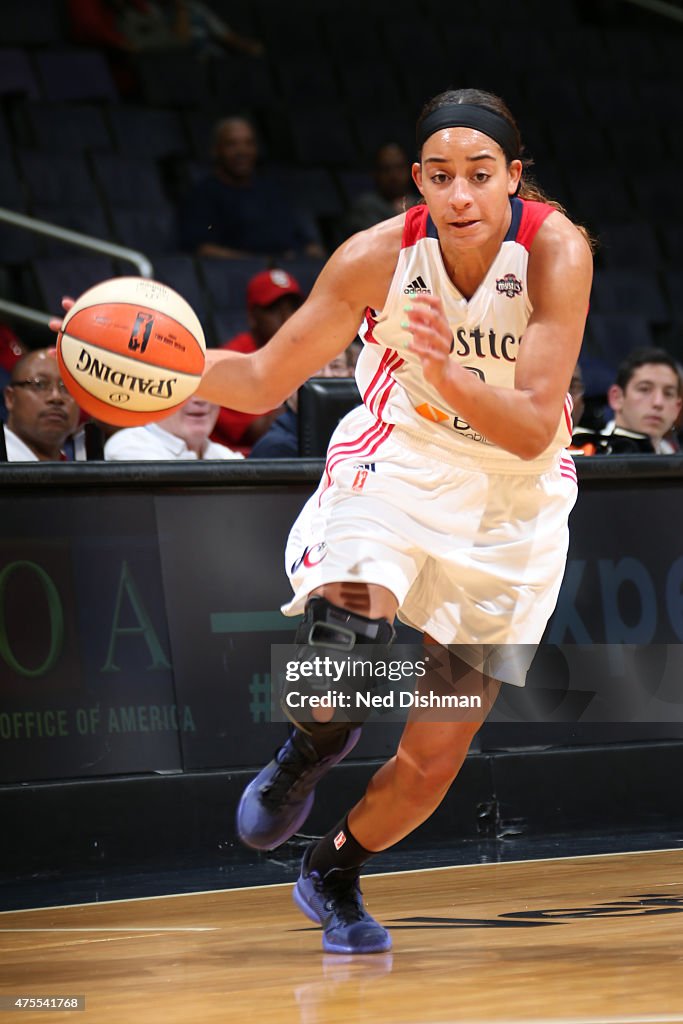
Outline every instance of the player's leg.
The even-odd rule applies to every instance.
[[[373,855],[395,844],[428,818],[440,803],[460,770],[472,740],[496,698],[500,685],[461,662],[443,648],[439,648],[438,668],[426,677],[424,686],[442,691],[452,685],[454,691],[480,697],[482,705],[467,721],[428,720],[429,715],[418,711],[406,725],[396,755],[381,767],[372,779],[364,796],[343,821],[307,850],[294,894],[295,903],[311,918],[323,926],[323,947],[327,952],[366,953],[385,951],[391,947],[390,935],[365,910],[358,881],[361,868]]]
[[[257,849],[274,849],[293,835],[308,817],[314,801],[314,790],[321,778],[353,749],[360,736],[360,725],[345,718],[329,721],[329,715],[321,712],[318,720],[294,721],[289,737],[273,758],[245,790],[237,810],[237,830],[241,840],[247,845]],[[396,597],[384,587],[358,583],[329,583],[315,590],[308,601],[305,614],[296,634],[297,656],[301,661],[328,652],[339,657],[340,648],[346,657],[353,657],[356,649],[359,656],[367,658],[371,650],[378,657],[385,651],[393,638],[393,621],[397,606]]]

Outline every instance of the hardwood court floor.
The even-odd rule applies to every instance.
[[[69,1018],[77,1023],[252,1024],[466,1024],[470,1022],[533,1022],[537,1024],[683,1022],[683,852],[676,850],[444,868],[368,877],[363,885],[371,911],[392,929],[393,953],[362,957],[322,955],[319,932],[293,906],[288,885],[0,913],[0,995],[86,995],[86,1012],[59,1013],[50,1020]],[[7,1021],[45,1021],[45,1012],[23,1011]]]

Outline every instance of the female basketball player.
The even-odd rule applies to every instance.
[[[211,350],[199,394],[213,402],[256,414],[274,408],[360,333],[365,343],[356,374],[364,404],[344,419],[331,440],[323,480],[292,529],[285,557],[295,595],[285,612],[305,615],[296,635],[301,659],[343,649],[349,659],[380,657],[392,641],[395,615],[422,632],[434,651],[435,675],[457,690],[480,693],[489,709],[503,681],[522,686],[529,662],[555,604],[565,566],[568,516],[576,497],[575,467],[563,450],[571,435],[569,386],[582,339],[592,274],[591,250],[583,233],[524,179],[519,131],[507,107],[497,97],[473,89],[443,93],[427,104],[416,125],[419,157],[412,174],[426,203],[349,239],[330,259],[307,300],[264,348],[248,356]],[[307,849],[294,895],[301,909],[324,928],[323,947],[329,952],[368,953],[390,949],[390,936],[365,910],[357,879],[368,858],[401,840],[435,810],[458,772],[480,722],[413,719],[407,722],[397,752],[373,777],[363,798],[324,838]],[[255,848],[273,849],[292,835],[309,814],[317,781],[352,749],[361,730],[347,721],[302,721],[241,797],[237,826],[242,841]]]
[[[211,351],[200,393],[212,401],[254,413],[273,408],[360,333],[365,342],[356,373],[364,404],[344,419],[331,440],[323,480],[292,529],[285,557],[295,595],[285,612],[306,614],[296,636],[302,658],[341,648],[364,659],[387,650],[396,614],[439,646],[441,671],[491,705],[503,680],[522,686],[533,651],[555,606],[566,560],[568,516],[576,497],[575,467],[563,450],[571,435],[569,385],[581,344],[592,276],[592,256],[585,235],[523,179],[522,146],[516,123],[500,98],[473,89],[443,93],[427,104],[417,124],[419,158],[412,175],[426,203],[348,239],[327,263],[307,301],[265,347],[250,357]],[[407,722],[397,752],[373,777],[363,798],[325,837],[307,850],[294,896],[301,909],[324,928],[323,947],[329,952],[367,953],[390,949],[390,936],[364,909],[357,878],[369,857],[399,841],[434,812],[458,772],[480,721]],[[247,845],[270,850],[294,834],[310,812],[317,780],[353,748],[360,730],[347,724],[301,720],[274,759],[245,791],[238,812],[238,833]]]

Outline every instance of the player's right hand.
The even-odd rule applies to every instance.
[[[49,320],[49,329],[57,333],[61,332],[63,319],[55,317]],[[68,296],[62,297],[61,305],[65,312],[67,312],[72,308],[75,303],[75,299]]]

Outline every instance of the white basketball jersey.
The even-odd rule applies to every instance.
[[[451,358],[492,386],[513,388],[517,356],[532,309],[527,291],[527,270],[529,250],[536,233],[553,208],[543,203],[511,198],[512,217],[510,227],[493,262],[480,286],[469,300],[464,298],[450,279],[443,262],[437,233],[425,204],[407,210],[399,258],[383,311],[368,310],[360,335],[365,344],[357,365],[356,378],[366,407],[379,421],[427,434],[433,442],[475,455],[477,460],[517,458],[499,448],[470,426],[424,378],[418,357],[406,349],[411,336],[400,325],[406,318],[404,307],[413,295],[432,294],[440,296],[455,339]],[[568,395],[555,437],[544,456],[567,446],[571,437],[571,401]]]

